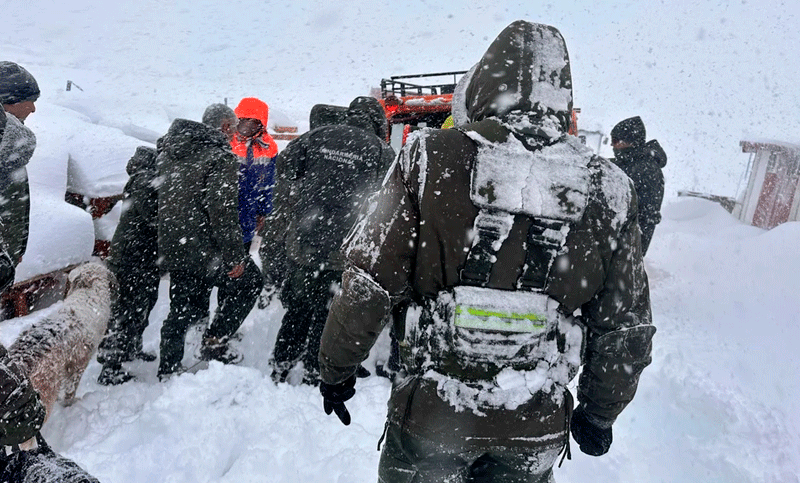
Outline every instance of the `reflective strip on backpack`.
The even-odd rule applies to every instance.
[[[547,324],[547,315],[535,312],[523,313],[493,311],[465,305],[456,305],[455,310],[455,316],[454,325],[457,327],[470,329],[520,333],[534,333],[544,331]]]

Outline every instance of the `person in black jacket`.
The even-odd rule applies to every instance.
[[[149,361],[155,360],[156,356],[142,351],[142,336],[148,324],[149,315],[157,301],[160,272],[157,264],[158,248],[157,234],[158,192],[155,182],[157,177],[156,162],[157,150],[141,145],[129,161],[126,169],[130,177],[123,191],[122,213],[111,243],[110,255],[107,261],[119,284],[118,295],[112,307],[112,316],[105,335],[98,349],[97,359],[103,366],[97,382],[104,385],[120,384],[129,380],[133,377],[122,369],[122,363],[138,359]]]
[[[304,383],[318,384],[318,358],[319,342],[330,302],[340,281],[344,265],[339,249],[346,235],[355,222],[363,201],[378,188],[394,156],[394,151],[383,141],[387,131],[385,115],[376,98],[358,97],[348,106],[345,124],[323,126],[306,133],[290,143],[278,156],[275,192],[275,210],[269,219],[260,252],[267,282],[276,287],[281,286],[280,299],[286,311],[278,335],[272,359],[274,381],[284,382],[292,368],[301,360],[305,371]]]
[[[611,131],[611,141],[615,156],[612,161],[620,167],[633,182],[638,200],[638,217],[641,235],[642,254],[646,254],[653,236],[656,225],[661,221],[660,211],[664,193],[664,177],[662,171],[667,162],[667,155],[656,139],[646,142],[646,132],[644,124],[640,117],[636,116],[619,122]]]

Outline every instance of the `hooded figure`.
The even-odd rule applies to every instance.
[[[273,354],[274,377],[278,382],[285,380],[291,368],[302,358],[306,372],[305,381],[316,385],[318,377],[318,346],[333,288],[341,278],[343,263],[339,249],[347,233],[354,224],[363,201],[378,189],[395,152],[380,138],[386,134],[386,121],[377,99],[359,96],[348,106],[344,124],[323,126],[308,132],[291,142],[277,159],[276,210],[267,224],[260,254],[268,282],[277,288],[286,277],[279,296],[286,310]]]
[[[453,95],[455,129],[418,131],[407,142],[378,193],[344,243],[346,264],[339,292],[334,296],[322,337],[319,358],[324,409],[348,424],[351,418],[344,404],[355,393],[353,376],[388,321],[394,321],[406,375],[394,380],[379,471],[380,482],[440,481],[550,482],[557,457],[569,442],[570,419],[574,437],[586,454],[602,455],[611,444],[611,426],[635,393],[641,371],[649,364],[652,333],[648,285],[641,254],[635,196],[630,180],[615,165],[597,156],[567,132],[572,104],[570,66],[564,39],[554,27],[517,20],[501,32]],[[575,412],[568,385],[583,365],[578,390],[579,405]],[[389,317],[394,306],[410,303],[405,319]]]
[[[239,219],[242,231],[244,244],[248,248],[264,217],[272,211],[272,191],[274,182],[275,160],[278,150],[276,142],[267,132],[269,108],[265,102],[255,98],[243,98],[234,111],[240,122],[239,129],[233,136],[231,143],[232,151],[239,157]],[[243,133],[243,127],[250,124],[257,126],[252,132]]]
[[[139,146],[125,168],[130,177],[123,191],[122,213],[110,245],[110,255],[106,262],[118,281],[118,294],[112,305],[112,316],[97,352],[97,359],[103,366],[97,382],[106,385],[123,383],[133,377],[121,368],[121,363],[138,359],[146,361],[155,361],[155,355],[144,352],[142,348],[142,336],[148,324],[150,313],[157,302],[160,274],[157,262],[158,254],[158,194],[156,162],[157,150],[150,147]]]
[[[667,164],[667,155],[656,139],[646,142],[646,132],[644,124],[640,117],[636,116],[622,121],[611,130],[611,140],[614,151],[615,157],[612,161],[619,166],[632,181],[638,198],[638,218],[641,231],[641,240],[643,255],[647,252],[656,226],[661,220],[660,211],[663,199],[665,184],[662,170]]]
[[[328,125],[344,124],[347,114],[348,108],[343,106],[328,105],[324,104],[317,104],[312,107],[309,116],[309,130],[313,130],[320,127]]]
[[[181,363],[184,353],[185,336],[190,327],[209,315],[209,300],[213,287],[218,287],[218,307],[212,323],[205,331],[199,354],[199,359],[235,363],[243,357],[229,346],[229,341],[253,306],[262,285],[260,271],[242,245],[242,232],[238,221],[237,158],[231,151],[228,138],[219,130],[194,121],[177,118],[163,138],[156,162],[158,174],[158,247],[160,269],[170,272],[170,311],[161,328],[160,358],[158,374],[162,379],[182,370]]]

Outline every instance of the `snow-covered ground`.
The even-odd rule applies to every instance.
[[[90,216],[62,202],[68,183],[105,193],[124,183],[122,168],[136,146],[161,135],[175,117],[199,119],[206,105],[255,95],[269,103],[275,114],[306,128],[308,110],[317,102],[344,105],[391,75],[466,69],[474,63],[503,26],[521,17],[561,28],[571,52],[576,101],[583,119],[607,131],[621,118],[639,114],[670,156],[664,212],[646,260],[657,332],[652,366],[644,372],[637,397],[615,425],[615,441],[608,455],[593,459],[573,448],[573,459],[555,472],[558,482],[800,482],[800,364],[793,353],[800,336],[800,257],[797,253],[800,223],[788,223],[767,231],[744,225],[711,202],[675,197],[683,188],[733,196],[747,160],[737,144],[744,136],[798,143],[800,84],[792,48],[800,43],[799,4],[769,0],[762,2],[601,2],[589,9],[584,2],[429,2],[418,0],[382,5],[364,0],[341,2],[244,0],[235,4],[205,0],[95,2],[87,0],[10,0],[3,3],[4,36],[0,40],[0,60],[18,61],[36,76],[43,94],[28,122],[40,141],[30,167],[34,220],[29,248],[18,279],[88,258],[92,241]],[[252,311],[241,330],[245,361],[239,366],[212,364],[209,369],[158,384],[155,362],[131,367],[140,380],[110,389],[96,384],[99,365],[90,363],[72,407],[58,406],[42,432],[56,450],[80,463],[104,483],[169,482],[376,482],[379,439],[390,383],[374,376],[360,381],[350,407],[354,423],[347,428],[323,412],[317,389],[271,383],[267,364],[283,310],[278,303]],[[157,351],[160,325],[168,310],[166,280],[145,337],[145,349]],[[0,324],[0,342],[10,344],[22,330],[58,306]],[[81,87],[65,92],[67,79]],[[69,169],[71,159],[84,169]]]
[[[788,223],[768,232],[742,224],[714,203],[695,199],[672,200],[664,207],[664,221],[658,226],[646,263],[651,282],[656,335],[653,364],[644,372],[637,396],[615,425],[615,443],[603,458],[588,457],[573,447],[573,458],[555,472],[559,482],[758,482],[791,483],[800,481],[800,417],[795,407],[800,394],[796,341],[800,339],[800,301],[795,288],[800,285],[800,259],[795,252],[800,223]],[[196,374],[186,374],[162,384],[156,380],[156,362],[131,366],[140,379],[114,388],[97,385],[98,363],[91,363],[81,383],[77,401],[71,407],[57,407],[43,434],[57,450],[79,462],[104,483],[197,482],[279,482],[326,481],[342,483],[376,481],[378,457],[376,447],[383,425],[390,382],[376,376],[358,381],[356,395],[348,405],[354,421],[348,428],[323,412],[318,390],[304,386],[276,385],[270,379],[267,363],[283,310],[278,303],[252,311],[241,330],[245,359],[241,366],[214,365]],[[168,310],[166,280],[145,336],[145,349],[157,351],[160,325]],[[26,326],[58,306],[38,314],[3,322],[0,342],[8,343]],[[198,332],[190,332],[189,345],[197,341]],[[385,344],[374,355],[386,354]]]

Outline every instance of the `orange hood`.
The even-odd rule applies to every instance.
[[[238,119],[249,118],[259,119],[264,127],[264,131],[255,141],[253,145],[255,157],[266,157],[271,158],[277,155],[278,150],[275,140],[269,135],[267,131],[269,112],[269,108],[267,104],[259,99],[250,97],[242,99],[234,111]],[[247,140],[240,137],[237,132],[231,142],[231,146],[234,153],[241,157],[245,157],[247,150]]]

